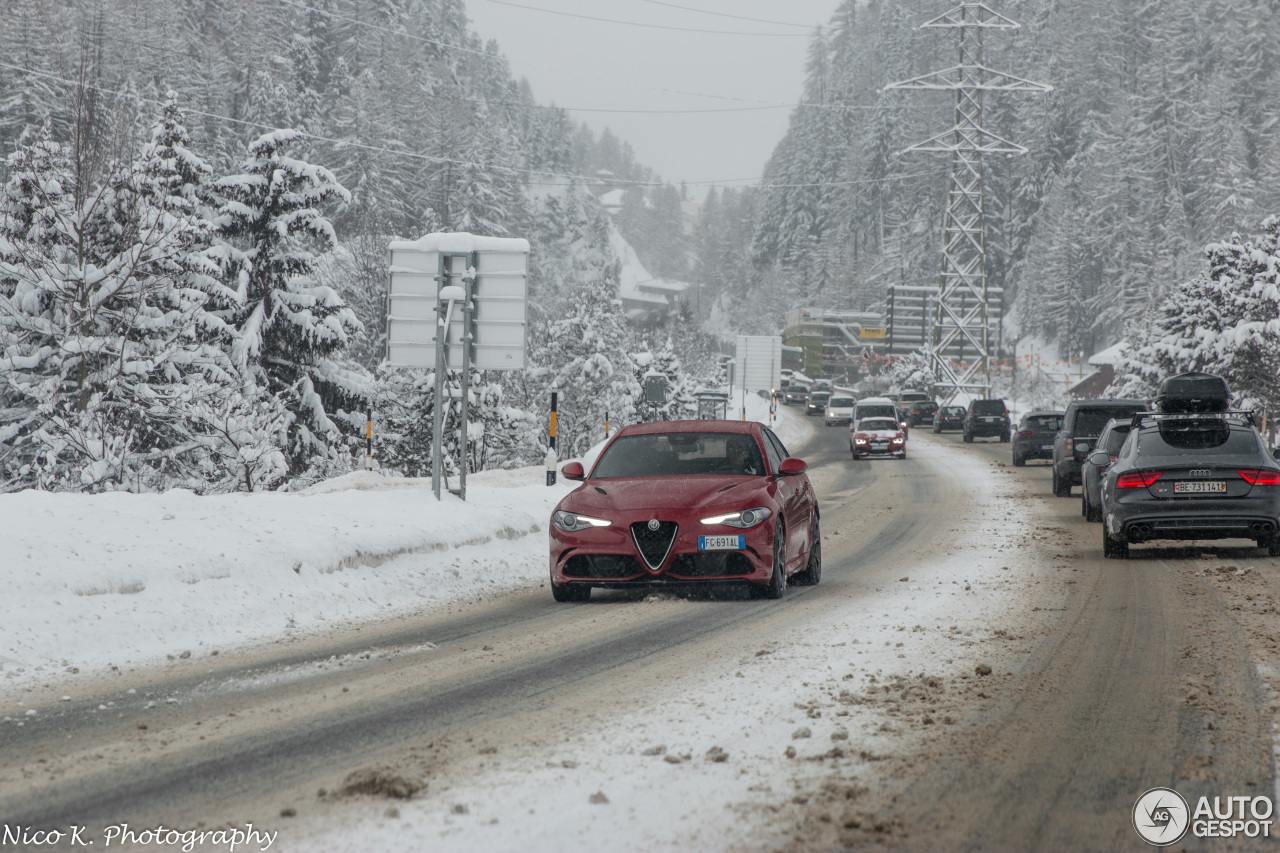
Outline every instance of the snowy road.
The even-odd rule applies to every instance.
[[[913,433],[908,461],[849,462],[844,430],[820,430],[805,452],[823,505],[825,571],[820,587],[791,589],[781,602],[596,593],[587,605],[555,605],[545,589],[324,634],[301,643],[224,655],[210,672],[134,679],[131,686],[41,711],[41,725],[0,727],[0,813],[20,824],[214,827],[250,823],[280,831],[275,850],[630,850],[827,849],[888,844],[905,849],[1140,849],[1127,812],[1138,793],[1160,783],[1223,795],[1272,792],[1271,709],[1259,673],[1279,671],[1260,604],[1275,592],[1268,561],[1250,549],[1204,549],[1210,560],[1173,548],[1121,565],[1100,560],[1096,527],[1078,519],[1078,502],[1048,498],[1045,468],[1006,469],[1007,444],[961,446],[957,437]],[[410,800],[392,796],[422,784]]]

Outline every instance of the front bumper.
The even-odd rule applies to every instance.
[[[772,573],[773,524],[771,519],[745,531],[721,525],[703,525],[697,522],[681,525],[665,558],[656,568],[650,568],[631,537],[630,523],[655,517],[645,512],[643,516],[616,522],[610,527],[567,533],[553,526],[550,541],[551,581],[557,586],[572,583],[609,587],[660,586],[728,581],[767,583]],[[709,535],[742,535],[745,547],[739,550],[699,551],[698,537]]]

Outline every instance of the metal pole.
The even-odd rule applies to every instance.
[[[552,390],[551,395],[549,422],[549,434],[548,451],[545,458],[546,466],[546,483],[549,487],[556,483],[556,465],[557,461],[556,448],[558,392]]]
[[[463,256],[468,266],[462,277],[464,292],[463,315],[461,396],[460,415],[461,419],[460,452],[459,497],[466,501],[466,473],[468,465],[468,440],[470,372],[472,361],[472,351],[474,344],[474,304],[476,273],[478,266],[478,252],[467,256]]]
[[[445,342],[448,330],[442,309],[444,304],[438,297],[435,309],[437,316],[433,418],[432,490],[438,501],[441,497],[441,478],[442,456],[444,375],[447,353]],[[438,292],[449,284],[447,255],[441,253],[438,260],[438,273],[436,277]]]
[[[366,459],[366,470],[371,471],[373,467],[372,456],[372,405],[369,404],[367,411]]]

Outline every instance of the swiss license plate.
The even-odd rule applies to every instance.
[[[1044,444],[1040,446],[1041,451],[1042,450],[1052,450],[1054,445],[1050,444]]]
[[[699,536],[698,545],[699,550],[742,550],[745,546],[745,536],[738,536],[729,535],[725,536]]]
[[[1205,493],[1225,493],[1227,489],[1225,481],[1182,481],[1174,483],[1174,494]]]

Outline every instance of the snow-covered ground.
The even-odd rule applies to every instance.
[[[504,741],[498,753],[433,778],[428,791],[388,810],[386,800],[339,804],[279,843],[283,851],[431,850],[436,851],[674,851],[775,849],[789,824],[786,813],[829,779],[836,762],[847,785],[875,785],[876,759],[903,749],[916,734],[899,718],[887,719],[870,694],[880,685],[947,683],[949,691],[986,661],[1002,672],[1006,663],[980,642],[999,638],[1018,621],[1010,615],[1030,587],[1007,571],[1015,537],[1025,521],[1025,502],[1012,502],[957,535],[946,554],[922,552],[881,588],[859,594],[846,610],[807,622],[802,629],[774,634],[734,654],[708,654],[713,662],[686,685],[647,685],[645,698],[592,714],[592,730],[538,744]],[[912,453],[937,465],[942,475],[967,482],[993,511],[1010,487],[1006,476],[986,460],[938,444],[919,442]],[[627,607],[697,607],[669,596],[655,596]],[[712,757],[716,748],[728,755],[722,763]],[[952,721],[939,715],[937,728]]]
[[[174,656],[261,642],[493,593],[543,583],[546,575],[546,525],[554,506],[574,484],[563,480],[547,488],[544,467],[479,473],[468,478],[468,501],[447,494],[437,503],[427,480],[391,479],[360,471],[298,493],[260,493],[201,497],[185,491],[140,495],[121,493],[90,495],[28,491],[0,496],[0,516],[6,525],[0,561],[0,626],[0,717],[19,711],[6,697],[30,681],[47,681],[58,673],[144,666]],[[775,429],[784,442],[801,444],[813,426],[802,416],[784,409]],[[768,422],[768,402],[750,394],[746,399],[748,417]]]

